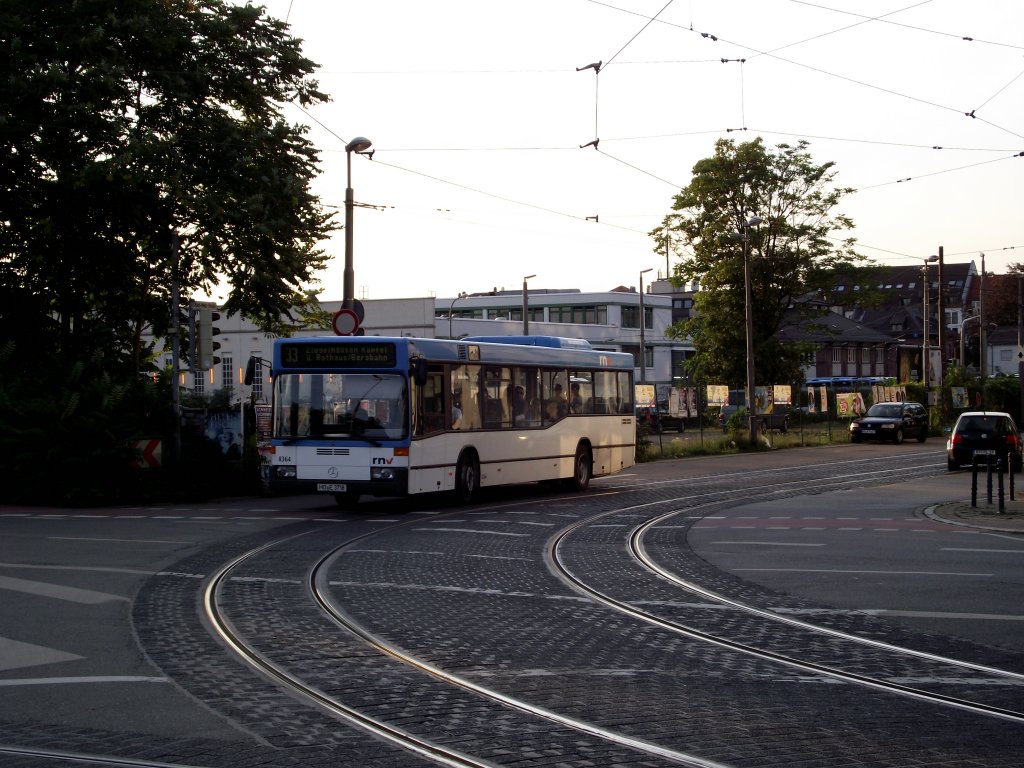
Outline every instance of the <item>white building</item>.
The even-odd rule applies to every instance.
[[[545,335],[585,339],[598,349],[631,353],[638,362],[642,334],[646,357],[645,369],[636,368],[636,381],[669,387],[674,380],[679,385],[683,360],[693,349],[691,343],[667,339],[665,332],[672,322],[672,297],[647,292],[642,296],[634,289],[621,288],[607,292],[583,293],[577,290],[532,290],[528,292],[529,313],[528,332],[532,335]],[[522,335],[524,331],[521,291],[494,291],[457,297],[362,300],[364,316],[360,326],[367,336],[453,337]],[[251,322],[237,315],[229,318],[222,314],[215,324],[218,331],[213,337],[219,362],[209,371],[182,372],[182,386],[198,393],[211,394],[214,390],[231,387],[237,398],[255,395],[257,401],[269,401],[269,366],[261,365],[252,391],[242,385],[246,365],[250,356],[269,361],[274,338],[259,331]],[[295,332],[295,336],[330,335],[331,329]],[[322,302],[323,309],[332,313],[340,309],[341,301]],[[165,366],[171,366],[170,351],[161,352]],[[640,327],[641,303],[645,320],[642,333]]]

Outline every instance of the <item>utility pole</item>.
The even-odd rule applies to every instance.
[[[981,252],[981,271],[979,295],[979,372],[983,390],[986,377],[986,336],[984,308],[985,290],[985,254]],[[982,391],[982,396],[984,399],[984,391]]]
[[[939,246],[938,251],[938,281],[937,314],[938,321],[937,330],[937,344],[940,351],[940,380],[938,383],[941,387],[944,376],[946,361],[946,353],[945,344],[946,340],[944,310],[944,287],[943,274],[944,252],[943,246]]]
[[[173,419],[170,452],[170,457],[175,473],[179,465],[181,437],[181,414],[179,380],[180,372],[181,335],[180,310],[179,253],[179,240],[178,231],[174,229],[171,234],[172,279],[171,306],[172,362],[171,382],[172,415]]]
[[[1020,407],[1022,416],[1024,416],[1024,352],[1022,352],[1022,325],[1024,325],[1024,293],[1022,293],[1022,278],[1024,278],[1024,274],[1018,272],[1018,323],[1017,334],[1018,356],[1018,385],[1020,393]]]

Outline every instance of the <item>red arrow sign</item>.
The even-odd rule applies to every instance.
[[[135,453],[135,457],[132,461],[132,466],[136,468],[158,468],[161,466],[162,454],[162,441],[158,438],[144,438],[134,442],[132,447]]]

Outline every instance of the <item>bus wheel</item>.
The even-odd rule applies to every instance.
[[[337,506],[342,509],[352,509],[358,504],[359,494],[354,492],[335,493],[334,495],[335,501]]]
[[[579,492],[584,491],[589,487],[592,471],[592,460],[590,450],[586,446],[581,444],[577,448],[574,460],[572,478],[565,481],[566,488],[570,490]]]
[[[479,487],[479,463],[474,451],[466,451],[461,454],[456,467],[455,488],[455,496],[457,501],[462,504],[467,504],[471,502]]]

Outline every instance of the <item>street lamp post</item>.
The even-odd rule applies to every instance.
[[[523,333],[524,336],[529,334],[529,324],[528,289],[527,281],[537,276],[534,274],[523,277],[522,299]]]
[[[645,338],[645,320],[644,297],[643,274],[650,272],[654,268],[648,268],[639,272],[639,306],[640,346],[640,384],[646,383],[646,361]]]
[[[453,314],[453,309],[455,304],[457,300],[464,298],[468,296],[468,292],[461,292],[455,297],[454,297],[450,305],[449,312],[449,339],[453,338],[452,322]]]
[[[928,264],[938,260],[938,255],[931,255],[925,259],[922,267],[923,287],[923,299],[922,322],[923,330],[922,343],[922,380],[927,398],[929,382],[929,351],[930,315],[929,288],[930,279],[928,272]]]
[[[354,193],[352,187],[351,168],[351,159],[352,153],[364,153],[372,146],[372,142],[367,138],[359,136],[350,141],[346,146],[347,172],[347,183],[345,203],[345,263],[343,283],[343,295],[342,308],[351,309],[355,306],[354,285],[353,244]]]
[[[755,384],[755,369],[753,335],[753,316],[751,262],[749,246],[749,228],[759,226],[764,220],[759,217],[755,216],[743,222],[742,236],[743,244],[745,307],[746,353],[746,402],[748,422],[749,440],[752,447],[756,445],[757,435],[757,425],[754,412],[755,404],[754,388]]]

